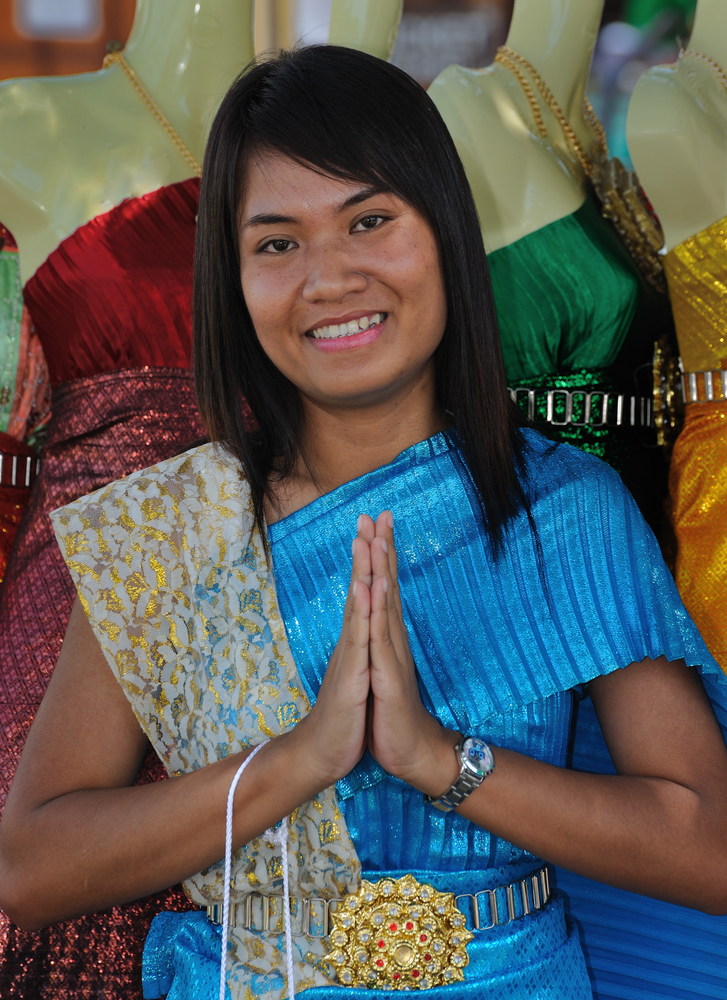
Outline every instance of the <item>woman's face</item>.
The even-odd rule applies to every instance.
[[[418,212],[393,194],[372,189],[362,182],[343,180],[320,174],[281,155],[261,152],[251,159],[246,172],[239,222],[242,291],[260,343],[273,364],[298,388],[305,402],[329,408],[369,406],[415,399],[435,405],[433,355],[443,335],[446,318],[446,302],[437,246],[431,228]]]

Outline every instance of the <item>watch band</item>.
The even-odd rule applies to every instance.
[[[426,802],[441,811],[449,812],[456,808],[491,774],[495,767],[494,756],[488,744],[478,738],[463,736],[454,749],[460,764],[460,773],[451,786],[441,795],[437,797],[425,796]]]

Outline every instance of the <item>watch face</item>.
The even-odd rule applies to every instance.
[[[491,749],[484,741],[474,737],[469,737],[462,742],[461,751],[463,759],[469,770],[481,777],[485,777],[494,769],[494,760]]]

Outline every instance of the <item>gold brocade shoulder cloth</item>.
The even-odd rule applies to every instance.
[[[52,517],[61,548],[96,636],[143,729],[170,775],[188,772],[286,731],[310,710],[309,704],[290,651],[261,537],[254,528],[250,494],[235,461],[218,446],[207,444],[112,484],[55,512]],[[337,897],[357,888],[361,869],[332,787],[297,809],[290,821],[290,893],[299,896]],[[283,883],[279,847],[263,836],[243,847],[233,858],[232,901],[240,901],[251,892],[277,892]],[[230,962],[264,974],[280,967],[284,949],[277,935],[235,929],[231,942]],[[223,870],[221,862],[189,879],[184,888],[202,906],[222,902]],[[303,941],[297,977],[298,988],[329,981],[316,965],[326,949],[320,939]]]

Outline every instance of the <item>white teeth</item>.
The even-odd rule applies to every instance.
[[[310,335],[315,339],[332,339],[355,335],[360,332],[368,329],[382,322],[387,314],[383,313],[377,313],[370,316],[365,316],[347,323],[334,324],[314,329],[310,331]]]

